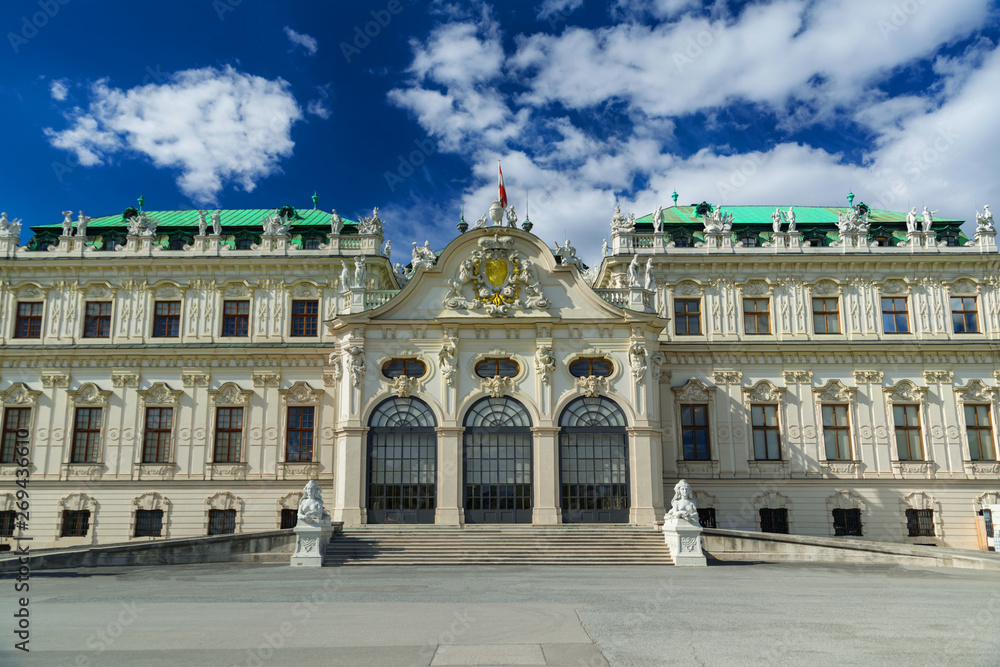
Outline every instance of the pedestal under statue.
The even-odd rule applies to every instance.
[[[691,498],[692,494],[690,485],[684,480],[680,480],[675,486],[670,510],[666,513],[662,530],[676,566],[707,566],[707,561],[702,549],[701,535],[703,530],[699,522],[697,507]]]
[[[291,566],[321,567],[325,551],[333,532],[331,517],[324,507],[320,487],[313,479],[304,486],[303,496],[299,504],[297,516],[297,523],[294,529],[296,536],[295,550],[291,559]]]

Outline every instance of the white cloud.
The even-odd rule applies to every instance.
[[[315,115],[325,120],[330,118],[331,112],[323,100],[317,99],[308,101],[306,108],[306,112],[310,114]]]
[[[541,20],[556,17],[564,17],[571,13],[583,5],[583,0],[543,0],[538,10],[537,18]]]
[[[300,46],[310,55],[316,54],[318,50],[318,41],[313,37],[307,34],[298,32],[285,25],[284,32],[293,45]]]
[[[68,94],[68,89],[65,80],[53,80],[50,84],[50,94],[53,99],[57,101],[62,101],[66,99]]]
[[[213,68],[192,69],[175,73],[164,83],[144,85],[127,90],[110,88],[106,79],[92,85],[90,105],[87,109],[74,108],[68,115],[71,126],[61,132],[46,127],[45,132],[53,146],[75,152],[84,167],[101,164],[114,154],[128,151],[147,157],[154,165],[179,170],[178,187],[200,204],[212,203],[228,181],[251,192],[258,181],[280,170],[279,160],[292,155],[294,144],[290,137],[291,126],[302,117],[302,112],[285,81],[264,79],[227,67],[221,70]]]

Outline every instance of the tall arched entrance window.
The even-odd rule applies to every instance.
[[[464,492],[465,523],[532,523],[532,438],[530,417],[523,405],[511,397],[483,398],[470,408],[464,422],[465,430],[463,446]]]
[[[570,403],[560,415],[560,492],[563,523],[629,522],[628,444],[625,415],[616,403],[605,397],[581,397]]]
[[[396,398],[388,399],[377,406],[369,420],[367,490],[367,519],[369,523],[434,523],[436,503],[436,473],[437,463],[436,420],[428,405],[416,398]]]

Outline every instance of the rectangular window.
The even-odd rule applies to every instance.
[[[754,456],[756,460],[780,460],[780,436],[777,418],[777,405],[769,404],[751,405],[751,415],[754,449]]]
[[[835,536],[862,536],[861,513],[860,509],[853,508],[851,509],[833,509],[832,511]]]
[[[0,537],[13,537],[17,512],[13,510],[8,511],[0,511]]]
[[[146,416],[143,451],[143,463],[164,463],[169,461],[173,408],[151,408],[146,409]]]
[[[154,310],[153,337],[178,337],[180,330],[181,301],[157,301],[154,305]]]
[[[309,337],[318,335],[318,301],[314,300],[292,300],[292,309],[291,336],[296,337]]]
[[[921,431],[918,405],[893,405],[893,411],[895,434],[899,461],[918,460],[923,460],[921,440]]]
[[[680,406],[681,412],[682,441],[685,460],[710,460],[709,445],[709,433],[707,421],[707,404],[685,404]]]
[[[17,312],[15,325],[14,338],[41,338],[42,324],[43,303],[39,302],[17,303]]]
[[[314,407],[288,407],[286,462],[305,462],[312,461],[314,418]]]
[[[217,407],[214,455],[213,461],[217,463],[232,463],[240,461],[241,438],[242,434],[243,407]]]
[[[787,508],[761,508],[759,511],[761,532],[786,534],[789,533]]]
[[[245,300],[240,301],[225,301],[223,305],[223,310],[222,337],[247,337],[249,334],[249,322],[250,302]]]
[[[829,298],[826,297],[822,298],[813,298],[814,330],[816,334],[841,334],[839,314],[839,299],[835,297]]]
[[[112,302],[87,302],[85,306],[85,314],[83,338],[109,338],[111,334],[111,316]]]
[[[102,418],[102,408],[76,408],[71,456],[71,463],[90,463],[97,462],[98,458],[100,434]]]
[[[281,509],[280,528],[284,529],[297,527],[297,509]]]
[[[974,404],[965,404],[964,408],[966,424],[966,428],[971,460],[995,460],[996,456],[994,446],[990,413],[990,406],[985,404],[978,405]]]
[[[852,460],[851,443],[849,426],[848,405],[822,405],[822,412],[824,441],[825,439],[826,460]]]
[[[909,537],[933,537],[935,534],[933,520],[933,510],[927,509],[907,509],[906,514],[907,528]]]
[[[90,514],[89,510],[76,511],[64,510],[62,516],[61,537],[85,537],[89,531]]]
[[[675,335],[701,335],[701,313],[700,311],[701,299],[675,299]]]
[[[136,510],[135,537],[161,537],[163,512],[162,510]]]
[[[954,333],[979,333],[977,306],[975,297],[951,297],[951,306],[953,319]]]
[[[744,325],[746,334],[770,334],[769,299],[765,298],[743,299],[744,315]]]
[[[699,508],[698,511],[699,522],[702,528],[717,528],[716,519],[716,512],[714,508]]]
[[[883,297],[881,300],[883,319],[883,325],[884,333],[909,333],[907,303],[907,297]]]
[[[222,510],[209,510],[209,522],[208,535],[235,534],[236,514],[236,509]]]
[[[2,429],[2,440],[0,440],[0,463],[11,463],[15,462],[15,456],[18,430],[28,430],[30,421],[30,408],[5,408]]]

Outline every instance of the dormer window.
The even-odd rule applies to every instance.
[[[384,363],[382,367],[382,372],[385,377],[389,378],[393,378],[402,376],[414,378],[418,378],[426,375],[426,365],[418,359],[412,358],[394,358]]]
[[[673,243],[675,248],[684,248],[691,247],[690,237],[683,235],[677,235],[671,238]]]
[[[614,367],[611,361],[602,357],[586,357],[577,359],[569,365],[570,374],[576,377],[586,377],[590,376],[607,377],[613,373]]]
[[[758,244],[758,234],[749,233],[744,233],[739,236],[739,241],[743,243],[743,247],[756,247]]]
[[[518,375],[519,371],[519,366],[517,362],[509,358],[486,358],[477,363],[475,367],[476,375],[483,378],[500,377],[514,377]]]

